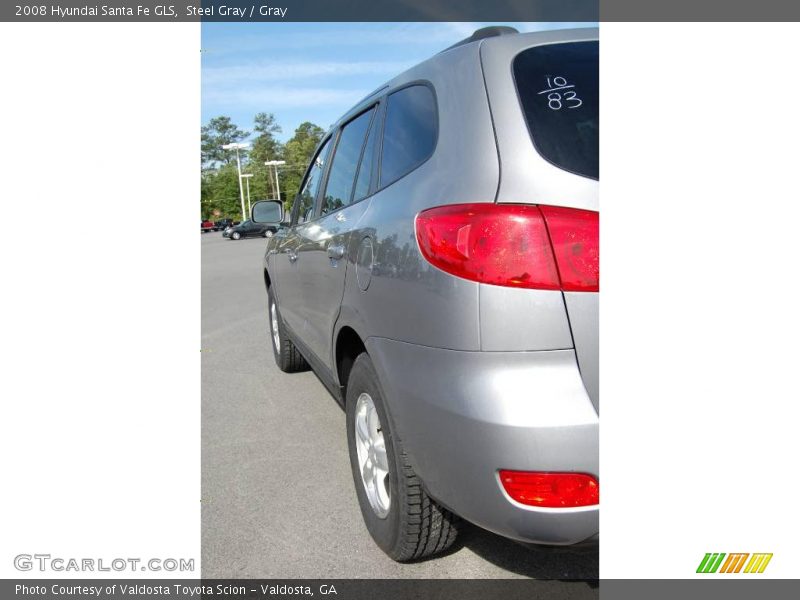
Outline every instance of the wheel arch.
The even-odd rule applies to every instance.
[[[338,382],[342,389],[345,396],[347,384],[352,367],[357,357],[362,353],[366,352],[366,345],[355,329],[347,325],[340,328],[337,334],[334,353],[336,372],[338,378]]]
[[[272,287],[271,277],[267,268],[265,267],[263,271],[264,280],[265,284],[265,288],[268,289]]]

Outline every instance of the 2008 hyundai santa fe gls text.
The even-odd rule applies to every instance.
[[[367,529],[380,548],[395,560],[404,561],[440,553],[454,542],[460,517],[496,533],[519,541],[557,545],[576,544],[598,535],[598,301],[599,279],[598,201],[598,40],[596,28],[521,34],[507,28],[487,28],[409,70],[365,98],[336,123],[320,144],[286,220],[267,244],[263,273],[268,299],[269,329],[277,365],[286,373],[312,368],[345,409],[350,459],[358,499]],[[285,221],[280,202],[254,204],[252,218],[263,223]]]

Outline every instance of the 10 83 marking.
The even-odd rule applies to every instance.
[[[583,103],[574,90],[575,86],[573,84],[569,84],[566,78],[561,76],[557,76],[552,78],[547,77],[547,88],[536,93],[539,94],[547,94],[548,106],[551,110],[559,110],[563,107],[571,109],[579,108]]]

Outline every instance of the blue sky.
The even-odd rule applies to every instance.
[[[586,23],[289,23],[206,23],[202,23],[202,123],[215,116],[228,115],[242,129],[252,132],[252,118],[258,112],[273,112],[284,131],[277,137],[285,142],[301,122],[308,120],[326,129],[357,101],[386,81],[410,67],[471,34],[474,30],[487,25],[510,25],[521,31],[592,26]]]

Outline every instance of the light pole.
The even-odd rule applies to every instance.
[[[282,160],[273,160],[271,161],[266,161],[264,165],[275,167],[275,177],[277,200],[281,201],[280,200],[280,192],[278,172],[278,166],[284,165],[287,163]]]
[[[267,170],[269,177],[270,187],[270,192],[269,197],[273,199],[276,194],[276,186],[275,184],[273,171],[269,166]]]
[[[221,149],[228,150],[236,150],[237,167],[240,195],[243,221],[247,219],[245,212],[244,193],[242,183],[242,178],[240,158],[239,150],[244,150],[250,148],[249,144],[238,143],[224,144]]]
[[[246,183],[247,197],[247,213],[249,216],[251,209],[251,203],[250,196],[249,181],[253,176],[253,174],[241,174],[241,178],[245,179]]]

